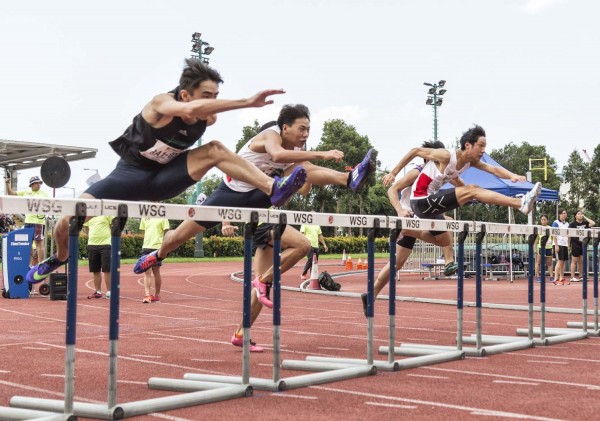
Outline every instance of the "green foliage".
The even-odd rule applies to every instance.
[[[591,162],[584,161],[578,151],[574,150],[569,157],[569,160],[563,169],[564,182],[569,183],[569,190],[568,194],[561,203],[561,208],[567,209],[570,220],[578,209],[582,209],[585,215],[599,224],[600,212],[600,144],[595,148]]]
[[[253,126],[244,126],[242,130],[242,137],[238,141],[235,149],[236,153],[251,139],[258,134],[260,129],[261,125],[258,120],[254,120]]]

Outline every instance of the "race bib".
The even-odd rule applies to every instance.
[[[171,161],[183,152],[183,150],[177,149],[170,146],[159,140],[157,140],[154,146],[144,151],[141,151],[140,154],[144,157],[153,161],[163,164],[165,164]]]

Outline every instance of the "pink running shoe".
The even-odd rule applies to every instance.
[[[153,302],[160,302],[160,296],[158,295],[151,295],[150,297],[150,301]]]
[[[270,285],[272,284],[267,284],[260,281],[260,277],[256,277],[252,282],[252,285],[256,291],[257,297],[260,303],[269,308],[273,309],[273,304],[269,297]]]
[[[243,337],[238,337],[234,334],[231,339],[231,342],[234,346],[243,347]],[[250,352],[263,352],[264,348],[260,346],[259,346],[254,342],[250,339]]]

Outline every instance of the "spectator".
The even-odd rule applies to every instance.
[[[571,260],[570,271],[571,277],[570,282],[580,282],[582,281],[581,277],[583,276],[582,267],[583,260],[582,255],[583,248],[581,239],[578,237],[570,237],[571,253]],[[586,229],[597,225],[594,221],[584,216],[581,210],[577,210],[575,214],[575,220],[569,224],[569,228],[582,229]],[[579,270],[580,277],[575,276],[577,267]]]
[[[553,250],[552,239],[548,238],[544,250],[541,249],[541,244],[539,244],[540,236],[539,234],[535,239],[534,248],[537,251],[536,256],[536,263],[535,272],[536,282],[541,282],[540,273],[541,260],[544,256],[546,259],[546,267],[549,272],[550,276],[550,282],[554,282],[553,273]],[[542,227],[548,227],[549,218],[545,213],[541,215],[540,223]]]
[[[97,216],[90,219],[84,223],[83,230],[88,236],[88,246],[87,244],[89,271],[92,273],[95,290],[93,294],[89,295],[87,299],[98,299],[102,298],[102,276],[104,280],[106,292],[105,296],[107,300],[110,298],[111,270],[111,223],[114,218],[113,216]]]
[[[164,234],[170,227],[168,219],[142,218],[140,224],[140,230],[144,231],[144,237],[141,256],[149,254],[159,249],[163,242]],[[144,303],[159,302],[162,282],[160,267],[163,263],[159,261],[157,265],[144,272],[144,281],[145,295],[142,301]],[[152,283],[154,277],[154,294],[151,293]]]
[[[570,281],[564,277],[565,262],[569,257],[568,240],[568,236],[553,235],[554,243],[554,252],[555,252],[557,261],[555,269],[555,278],[553,282],[556,285],[569,285]],[[559,213],[559,218],[552,223],[552,228],[569,229],[569,224],[567,221],[567,211],[563,209]]]
[[[34,234],[33,239],[35,247],[35,253],[33,247],[30,261],[31,266],[37,265],[41,261],[45,259],[45,249],[44,244],[46,223],[44,214],[26,214],[23,228],[34,228]],[[41,190],[42,180],[37,176],[32,176],[29,181],[29,189],[25,190],[14,191],[11,186],[11,181],[9,173],[7,171],[5,175],[6,193],[7,195],[11,195],[29,197],[45,198],[49,196],[45,191]]]
[[[307,255],[307,261],[304,267],[301,277],[302,281],[308,279],[313,262],[313,255],[315,255],[318,262],[319,250],[319,243],[322,244],[325,252],[328,252],[328,247],[324,239],[321,229],[319,225],[301,225],[300,232],[309,240],[311,247]]]

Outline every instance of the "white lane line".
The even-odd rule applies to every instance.
[[[137,354],[131,354],[132,357],[149,358],[159,359],[163,357],[160,356],[151,355]]]
[[[302,395],[283,393],[277,392],[272,394],[272,396],[278,397],[289,398],[303,399],[310,400],[316,400],[319,398],[315,396],[302,396]]]
[[[576,358],[572,357],[550,356],[545,356],[542,358],[549,359],[555,359],[571,361],[586,362],[596,363],[600,363],[600,360],[596,359]],[[535,357],[539,358],[541,356],[537,354],[521,353],[510,353],[511,356],[516,356]]]
[[[367,405],[378,406],[391,408],[406,409],[414,409],[418,407],[414,405],[409,405],[391,404],[387,403],[373,402],[368,401],[364,403]]]
[[[438,367],[421,367],[427,370],[447,372],[458,373],[462,375],[468,374],[473,375],[487,377],[493,377],[497,378],[524,381],[531,381],[541,383],[552,384],[564,386],[583,387],[592,390],[600,390],[600,385],[595,385],[591,384],[567,382],[552,380],[514,376],[497,374],[477,372],[464,370],[460,370],[450,369]]]
[[[190,360],[192,361],[203,362],[225,362],[225,360],[211,359],[200,359],[194,358]]]
[[[442,376],[427,375],[417,374],[412,374],[408,373],[407,376],[423,378],[438,379],[448,379],[448,377]]]
[[[566,365],[570,364],[568,362],[556,361],[538,360],[527,360],[528,363],[532,363],[551,364]]]
[[[477,408],[460,405],[448,404],[432,401],[427,401],[414,399],[402,398],[371,393],[348,390],[322,386],[308,386],[311,388],[322,390],[371,398],[376,399],[402,402],[421,405],[433,406],[476,413],[480,415],[496,416],[510,418],[514,418],[543,421],[559,421],[559,419],[536,416],[525,414],[510,412],[492,410],[488,410],[483,408]]]
[[[328,347],[317,347],[317,349],[326,350],[346,351],[350,351],[349,350],[348,348],[344,348]]]
[[[539,384],[540,383],[530,382],[515,381],[501,380],[493,380],[493,383],[508,384],[521,385],[525,385],[538,386]]]
[[[30,350],[48,350],[48,348],[46,347],[38,347],[28,346],[24,346],[23,349]]]
[[[50,374],[42,373],[41,376],[46,377],[52,377],[63,378],[66,376],[63,374]],[[76,377],[75,375],[74,377]]]
[[[146,386],[149,384],[146,382],[139,381],[121,380],[116,381],[119,383],[126,384],[132,384]]]

